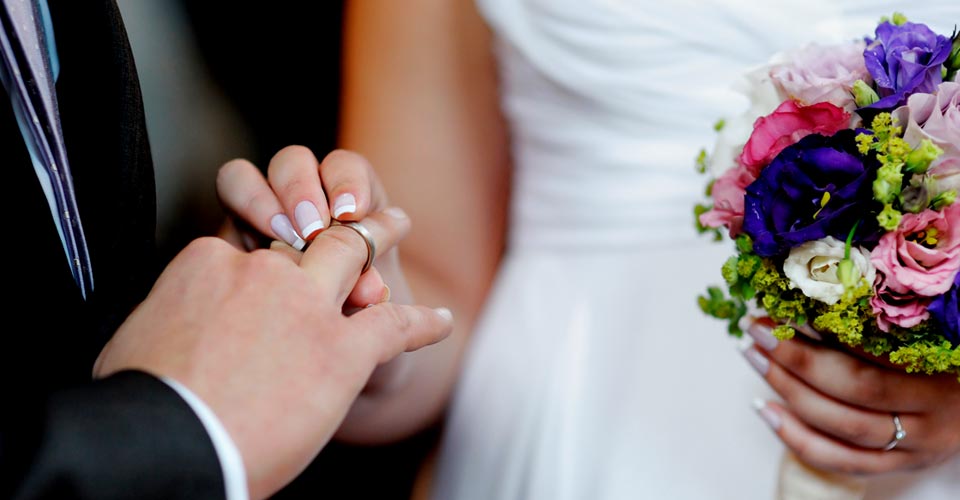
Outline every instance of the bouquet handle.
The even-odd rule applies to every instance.
[[[775,500],[862,500],[866,493],[866,480],[853,476],[819,471],[801,463],[793,453],[787,452],[782,458]]]

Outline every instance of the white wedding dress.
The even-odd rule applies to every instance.
[[[702,316],[694,299],[709,284],[721,283],[719,268],[731,250],[694,234],[692,210],[707,180],[693,172],[698,148],[714,144],[713,122],[742,111],[747,103],[729,87],[747,68],[765,62],[774,52],[815,41],[840,41],[871,33],[879,17],[908,8],[899,2],[855,0],[479,0],[479,9],[495,34],[503,110],[511,131],[515,169],[507,254],[471,344],[449,418],[432,494],[435,500],[712,499],[763,500],[772,498],[782,446],[750,407],[754,397],[771,395],[740,355],[720,322]],[[960,497],[960,459],[919,475],[902,475],[874,481],[868,499],[952,500]],[[960,16],[956,0],[914,2],[905,13],[949,35]]]

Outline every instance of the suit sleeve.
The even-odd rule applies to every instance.
[[[225,499],[225,489],[221,466],[215,448],[202,423],[192,409],[169,385],[158,379],[140,372],[123,372],[85,386],[53,394],[41,401],[21,401],[20,406],[3,409],[3,426],[0,430],[0,472],[3,476],[1,497],[19,499],[118,499],[125,498],[150,499]]]

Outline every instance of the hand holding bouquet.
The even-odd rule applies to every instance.
[[[731,333],[740,335],[738,323],[753,302],[781,325],[774,332],[781,339],[791,338],[796,328],[810,328],[880,357],[910,372],[960,374],[960,313],[958,307],[960,277],[960,203],[956,203],[960,179],[960,44],[957,36],[947,37],[897,15],[879,24],[875,38],[834,47],[811,46],[778,57],[773,64],[749,75],[754,114],[762,110],[750,129],[738,123],[720,124],[721,141],[712,157],[700,156],[704,170],[722,171],[708,190],[714,205],[697,207],[698,222],[704,232],[712,230],[722,239],[721,227],[736,243],[737,253],[722,267],[727,290],[712,288],[699,301],[704,312],[729,321]],[[749,129],[745,143],[730,136]]]
[[[797,329],[823,333],[910,373],[960,375],[960,202],[956,202],[960,181],[960,38],[943,36],[897,15],[880,23],[873,38],[833,47],[811,46],[776,57],[771,64],[751,73],[744,89],[751,98],[751,110],[739,120],[716,124],[721,137],[713,154],[700,153],[700,168],[719,174],[706,191],[714,203],[696,207],[699,229],[735,241],[736,252],[721,269],[727,288],[712,287],[698,300],[704,312],[728,321],[730,333],[741,336],[740,321],[754,304],[779,323],[773,333],[782,340],[792,337]],[[860,478],[817,471],[787,456],[780,474],[779,499],[862,499],[866,486]],[[902,439],[897,413],[892,414],[897,429],[894,446]],[[920,456],[913,448],[907,455],[890,455],[885,458]],[[861,449],[849,456],[875,456]]]

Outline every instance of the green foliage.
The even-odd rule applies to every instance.
[[[821,334],[832,336],[850,347],[857,347],[900,366],[909,373],[954,373],[960,377],[960,347],[953,347],[929,321],[910,329],[894,328],[889,334],[878,329],[870,304],[872,285],[862,278],[857,286],[848,288],[836,304],[830,305],[805,296],[800,290],[791,288],[789,280],[778,270],[783,263],[755,255],[748,237],[737,239],[738,253],[724,263],[720,273],[726,283],[726,290],[715,286],[708,289],[707,294],[698,298],[701,309],[707,314],[728,323],[728,332],[738,337],[743,335],[738,323],[747,311],[747,303],[753,300],[773,319],[781,324],[772,332],[778,339],[787,340],[795,336],[797,327],[808,323]]]
[[[707,150],[704,148],[699,151],[699,152],[696,158],[695,163],[696,169],[698,173],[702,174],[706,174],[709,168],[708,161],[709,158]]]

